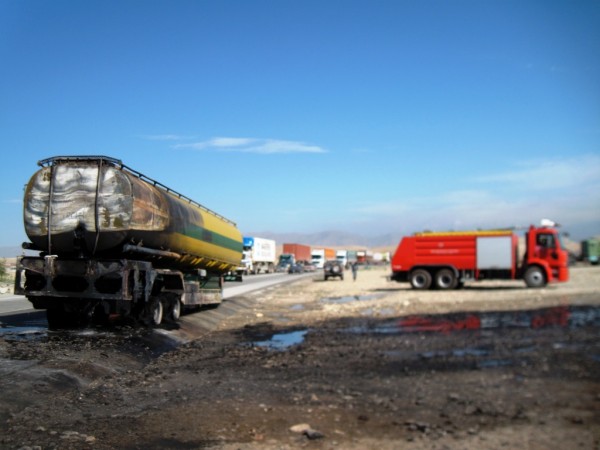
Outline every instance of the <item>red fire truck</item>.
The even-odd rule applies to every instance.
[[[400,282],[410,282],[414,289],[427,289],[434,288],[447,290],[462,287],[465,281],[488,279],[523,279],[528,287],[544,287],[548,283],[568,281],[568,252],[562,248],[558,232],[553,222],[543,221],[541,227],[531,226],[525,234],[525,250],[522,259],[519,258],[519,237],[512,230],[498,230],[455,232],[422,232],[402,239],[391,261],[392,274],[391,279]]]

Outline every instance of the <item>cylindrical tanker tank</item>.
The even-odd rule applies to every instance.
[[[224,273],[238,266],[242,258],[243,238],[234,223],[184,196],[124,165],[118,160],[102,156],[53,157],[38,163],[42,168],[32,176],[26,188],[24,203],[24,221],[26,233],[34,247],[49,254],[90,257],[116,258],[131,257],[152,260],[155,266],[186,270],[205,269],[214,273]]]

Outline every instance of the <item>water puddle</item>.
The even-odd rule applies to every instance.
[[[261,347],[267,348],[271,350],[283,351],[293,346],[300,344],[304,341],[305,336],[308,332],[308,330],[299,330],[297,331],[293,331],[282,333],[273,334],[269,339],[251,342],[251,345]]]
[[[485,369],[499,368],[524,364],[528,364],[544,341],[538,341],[536,330],[551,328],[559,328],[569,330],[585,327],[600,328],[600,306],[563,306],[532,310],[439,314],[441,315],[416,315],[386,320],[372,321],[368,323],[342,329],[343,332],[355,334],[405,335],[402,341],[395,341],[394,347],[400,347],[383,353],[393,360],[424,362],[442,367],[457,364]],[[480,345],[450,348],[411,350],[413,344],[420,348],[432,333],[447,335],[454,333],[464,333],[455,342],[476,342]],[[497,346],[493,344],[494,338],[509,329],[528,331],[527,333],[518,333],[519,341],[509,345]],[[566,340],[550,343],[547,348],[560,351],[580,351],[588,344]],[[587,355],[594,361],[600,361],[597,351]],[[439,346],[439,340],[432,340],[432,346]]]
[[[46,338],[48,334],[46,328],[36,327],[22,327],[0,327],[0,335],[7,341],[33,341],[41,339]]]
[[[161,334],[162,329],[133,328],[116,326],[58,330],[48,330],[44,320],[26,320],[14,325],[0,324],[0,338],[7,342],[51,342],[59,345],[70,344],[75,348],[88,342],[90,346],[101,346],[105,344],[111,347],[118,347],[123,353],[130,354],[148,360],[158,357],[162,354],[177,348],[178,343]]]
[[[422,333],[427,332],[448,333],[466,330],[491,330],[517,328],[526,329],[537,329],[551,327],[559,327],[569,329],[586,326],[600,327],[600,306],[562,306],[534,310],[462,313],[457,313],[437,315],[419,315],[409,316],[382,322],[376,324],[347,328],[345,332],[358,333],[394,334],[403,333]]]
[[[334,297],[330,297],[322,298],[321,301],[322,303],[337,304],[345,304],[353,302],[362,301],[368,301],[377,299],[383,297],[384,294],[372,294],[368,295],[358,295],[350,296]]]

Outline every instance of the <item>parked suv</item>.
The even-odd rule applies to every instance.
[[[339,261],[333,260],[325,262],[323,269],[324,271],[324,278],[326,281],[330,277],[338,277],[343,280],[344,278],[344,267]]]

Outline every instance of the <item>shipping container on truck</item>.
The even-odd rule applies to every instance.
[[[279,261],[277,267],[277,271],[287,271],[291,266],[295,264],[299,261],[311,261],[311,247],[307,245],[300,244],[294,243],[284,243],[283,246],[282,253],[279,258]]]
[[[336,251],[331,248],[317,248],[312,250],[311,255],[311,262],[318,268],[323,268],[325,261],[336,260]]]
[[[243,256],[240,267],[237,268],[238,277],[244,274],[272,273],[275,271],[276,251],[276,242],[273,240],[257,237],[244,236],[243,241]]]
[[[548,283],[568,281],[568,253],[562,247],[556,227],[545,225],[541,227],[531,226],[525,235],[525,253],[520,257],[518,249],[518,235],[510,230],[500,230],[453,232],[433,232],[419,233],[402,239],[392,259],[392,279],[399,282],[410,282],[414,289],[454,289],[462,286],[466,281],[489,279],[523,279],[528,287],[543,287]]]

